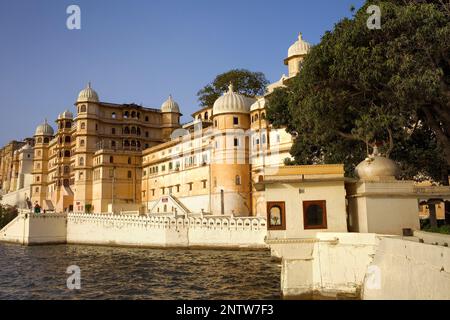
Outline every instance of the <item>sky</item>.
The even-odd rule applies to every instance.
[[[12,140],[20,140],[33,134],[36,127],[46,119],[55,127],[54,121],[60,113],[67,109],[75,112],[74,104],[79,92],[90,81],[103,102],[141,104],[147,107],[159,108],[171,93],[179,104],[183,115],[182,122],[190,122],[190,116],[199,106],[196,94],[204,86],[213,80],[216,75],[234,68],[241,68],[263,72],[271,82],[277,81],[287,70],[283,63],[290,45],[296,41],[299,32],[303,33],[304,39],[312,44],[317,44],[325,32],[329,30],[342,18],[351,16],[350,6],[360,7],[364,0],[219,0],[52,0],[0,0],[0,147]],[[66,11],[69,5],[78,5],[81,10],[81,30],[69,30],[65,24],[70,15]]]

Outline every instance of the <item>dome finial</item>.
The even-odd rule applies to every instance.
[[[230,90],[227,92],[232,93],[234,92],[234,87],[232,82],[230,81],[228,88]]]
[[[301,41],[303,40],[302,35],[303,37],[302,32],[299,32],[298,38],[300,42]]]
[[[87,88],[91,88],[91,82],[89,80],[87,87]]]
[[[380,156],[379,149],[378,151],[378,146],[376,145],[373,146],[373,151],[372,156]]]

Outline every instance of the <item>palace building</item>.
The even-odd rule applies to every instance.
[[[14,197],[20,207],[28,197],[32,204],[39,204],[44,210],[60,212],[133,213],[161,215],[198,214],[246,216],[266,216],[266,205],[264,191],[255,190],[255,185],[269,172],[273,173],[288,159],[293,137],[281,129],[275,129],[266,120],[265,97],[248,98],[234,91],[233,86],[211,106],[200,109],[192,115],[194,121],[180,125],[181,110],[177,102],[170,96],[159,109],[133,104],[117,104],[101,101],[96,91],[89,85],[79,93],[75,103],[75,114],[66,110],[57,117],[55,130],[47,121],[37,127],[33,138],[23,142],[12,142],[1,150],[0,177],[4,197],[12,192],[21,193]],[[280,80],[267,87],[267,95],[298,74],[303,60],[311,47],[300,37],[289,49],[285,63],[288,67],[289,76],[282,76]]]

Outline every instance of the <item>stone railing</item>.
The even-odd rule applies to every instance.
[[[87,221],[101,223],[113,223],[122,226],[124,225],[173,229],[188,228],[224,229],[233,230],[247,230],[251,231],[262,230],[267,230],[267,223],[265,218],[255,217],[195,217],[179,218],[163,216],[137,216],[123,215],[101,214],[69,213],[67,216],[69,221],[76,223],[87,222]]]

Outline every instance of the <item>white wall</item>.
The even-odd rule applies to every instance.
[[[67,220],[65,214],[41,214],[37,215],[28,213],[22,213],[0,231],[0,239],[1,241],[18,243],[26,245],[39,244],[55,244],[66,243],[66,232]]]
[[[219,247],[242,248],[266,248],[264,240],[267,232],[265,219],[257,218],[249,218],[243,219],[226,217],[210,218],[192,218],[154,217],[144,217],[70,213],[68,217],[67,236],[67,243],[80,243],[93,244],[168,247]]]
[[[318,232],[347,232],[347,219],[345,198],[346,194],[343,181],[339,182],[326,182],[278,184],[266,186],[266,198],[267,202],[273,202],[284,201],[286,213],[286,230],[282,231],[268,231],[268,239],[310,238],[314,238]],[[314,201],[316,200],[326,200],[327,218],[327,229],[315,230],[304,230],[303,207],[303,201]]]
[[[371,261],[379,241],[377,236],[373,234],[333,233],[318,233],[315,239],[279,240],[269,240],[270,247],[274,256],[282,257],[282,266],[281,287],[284,298],[310,298],[314,296],[331,296],[344,295],[358,299],[365,276],[367,268]]]
[[[7,194],[2,195],[2,199],[0,202],[3,206],[4,205],[16,206],[20,208],[25,208],[26,206],[25,201],[27,197],[31,199],[31,189],[29,186],[28,188],[24,188],[17,191],[11,192]]]
[[[450,248],[441,246],[431,245],[408,241],[397,238],[383,238],[380,242],[379,246],[371,266],[374,270],[378,270],[374,277],[379,286],[367,285],[370,280],[373,284],[374,279],[367,278],[366,285],[363,292],[363,298],[367,300],[389,299],[409,300],[450,299]]]

